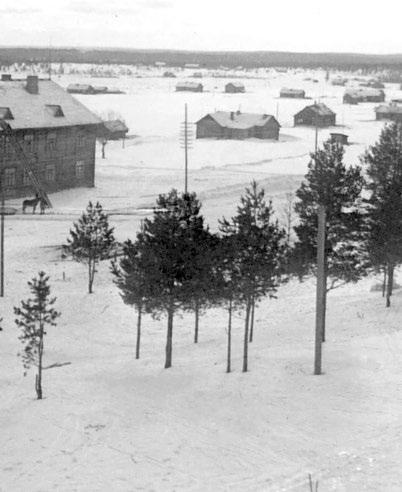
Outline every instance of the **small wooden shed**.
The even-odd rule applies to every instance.
[[[348,139],[349,138],[348,135],[342,133],[334,132],[335,133],[330,133],[331,141],[331,142],[336,143],[338,143],[342,145],[347,145],[349,144]]]

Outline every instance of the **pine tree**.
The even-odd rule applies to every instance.
[[[146,262],[148,256],[141,254],[141,246],[138,241],[134,243],[128,239],[123,245],[123,254],[120,260],[112,263],[112,272],[115,277],[114,281],[120,291],[124,303],[135,307],[137,311],[137,326],[136,349],[136,359],[140,359],[141,328],[142,316],[146,309],[146,305],[149,295],[147,291],[149,284],[147,281],[147,273],[149,266]]]
[[[200,212],[201,206],[194,193],[179,195],[175,189],[167,194],[160,195],[152,219],[145,219],[143,230],[137,237],[137,246],[143,262],[147,265],[146,275],[147,308],[155,317],[162,313],[167,313],[167,332],[165,368],[172,367],[172,347],[174,314],[180,309],[187,309],[194,300],[195,294],[194,290],[199,272],[199,262],[195,260],[197,247],[195,240],[201,236],[201,232],[204,228],[204,220]]]
[[[379,141],[366,152],[362,159],[367,166],[367,173],[368,177],[366,187],[369,197],[366,201],[367,207],[367,241],[366,245],[372,264],[376,270],[383,270],[387,279],[386,294],[386,306],[390,307],[393,287],[395,267],[402,263],[402,128],[400,124],[393,123],[384,127],[380,135]]]
[[[70,230],[70,237],[67,238],[67,245],[64,246],[65,250],[72,255],[73,259],[79,262],[86,263],[88,267],[88,292],[93,293],[93,283],[97,265],[100,261],[109,257],[115,245],[115,240],[113,234],[113,228],[109,227],[108,216],[104,213],[101,205],[98,201],[95,206],[90,201],[85,211],[82,215],[77,223],[74,223],[74,228]]]
[[[35,386],[37,399],[42,399],[42,374],[44,346],[45,326],[56,326],[56,320],[61,314],[53,308],[56,297],[50,298],[50,287],[48,283],[49,278],[42,270],[37,276],[27,283],[33,296],[25,301],[21,301],[21,307],[14,307],[14,312],[17,317],[15,321],[18,327],[22,329],[22,334],[18,337],[24,346],[24,351],[20,354],[22,359],[25,371],[24,376],[31,366],[37,366],[37,372],[35,382]]]
[[[285,239],[286,235],[284,229],[279,226],[278,221],[273,219],[273,213],[272,202],[265,202],[265,193],[263,189],[258,189],[257,183],[253,181],[250,188],[246,188],[245,194],[241,198],[241,202],[237,209],[237,213],[230,221],[223,219],[220,223],[220,230],[224,236],[231,236],[236,253],[235,260],[239,274],[239,284],[241,292],[241,301],[245,309],[245,321],[243,359],[243,372],[248,371],[248,351],[250,319],[252,314],[253,304],[259,301],[264,296],[274,297],[280,283],[283,279],[282,275],[285,265],[287,248]]]
[[[237,247],[235,235],[228,234],[218,238],[214,248],[213,261],[214,265],[210,293],[215,305],[224,306],[228,312],[227,341],[227,351],[226,372],[231,373],[232,337],[232,326],[233,312],[242,306],[242,294],[240,281],[241,277],[240,264],[236,261],[237,255],[236,247]]]
[[[326,276],[330,281],[326,283],[326,292],[349,282],[356,282],[368,272],[369,264],[364,248],[363,233],[364,216],[359,205],[360,196],[364,181],[360,167],[346,167],[343,161],[344,150],[341,145],[327,141],[317,152],[312,154],[305,179],[295,194],[298,200],[294,207],[299,219],[298,225],[294,228],[297,238],[293,252],[292,268],[302,280],[304,275],[315,274],[316,266],[318,222],[318,205],[324,205],[326,212]]]

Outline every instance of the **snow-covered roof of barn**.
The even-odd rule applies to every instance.
[[[228,128],[241,129],[247,129],[256,126],[264,126],[267,122],[271,120],[276,122],[280,126],[279,124],[273,115],[265,114],[243,113],[238,111],[234,112],[216,111],[218,112],[210,113],[207,115],[216,121],[220,126]]]

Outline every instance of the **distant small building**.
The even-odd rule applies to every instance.
[[[176,77],[175,73],[174,73],[170,71],[167,71],[163,73],[163,77],[168,78],[176,78]]]
[[[266,114],[256,114],[236,112],[229,112],[219,111],[217,112],[208,114],[199,120],[196,124],[196,138],[242,139],[253,138],[278,140],[279,136],[280,125],[274,116]]]
[[[387,105],[381,105],[375,108],[376,120],[388,120],[397,122],[402,123],[402,106],[398,105],[394,103]]]
[[[385,85],[383,83],[376,79],[371,79],[368,81],[366,81],[359,84],[361,87],[365,87],[377,89],[384,89],[385,87]]]
[[[225,93],[244,93],[245,91],[245,85],[239,82],[230,82],[225,85]]]
[[[336,143],[338,143],[342,145],[348,145],[348,135],[341,133],[330,133],[331,141],[331,142]]]
[[[363,89],[350,89],[344,92],[343,101],[346,104],[357,104],[363,102],[385,102],[385,92],[380,89],[367,88]]]
[[[298,89],[286,88],[282,88],[280,91],[280,97],[283,98],[295,98],[304,99],[306,94],[304,90]]]
[[[121,120],[117,119],[116,120],[104,121],[102,131],[102,137],[108,140],[117,140],[125,138],[129,130],[125,123]]]
[[[335,78],[331,80],[331,84],[335,86],[345,86],[347,79],[340,77],[335,77]]]
[[[176,91],[200,92],[203,92],[203,86],[201,83],[191,82],[181,82],[176,85]]]
[[[192,75],[193,78],[202,78],[203,76],[202,72],[194,72]]]
[[[294,116],[294,125],[299,126],[303,125],[310,126],[327,127],[336,125],[336,114],[329,108],[325,104],[321,103],[317,103],[306,107]]]
[[[106,86],[95,86],[88,84],[70,84],[67,88],[67,92],[73,94],[97,95],[98,94],[123,94],[124,92],[119,89],[115,88],[109,88]]]
[[[67,92],[73,94],[95,94],[96,92],[93,86],[89,84],[83,84],[75,83],[73,84],[69,84],[67,88]]]

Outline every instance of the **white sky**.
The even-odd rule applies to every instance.
[[[377,2],[366,2],[359,0],[145,0],[0,0],[0,46],[27,45],[42,46],[71,46],[186,49],[191,50],[268,50],[291,51],[331,51],[377,53],[402,53],[401,19],[402,9],[402,0],[384,0]]]

